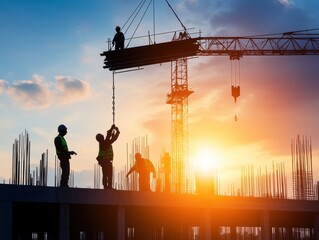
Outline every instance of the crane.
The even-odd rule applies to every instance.
[[[104,68],[114,71],[168,62],[171,62],[171,91],[167,96],[167,103],[171,105],[172,162],[172,169],[176,170],[172,173],[173,191],[178,192],[187,192],[189,188],[187,181],[187,173],[186,164],[188,160],[188,98],[193,92],[188,89],[188,59],[192,57],[205,56],[227,56],[232,60],[238,60],[245,56],[286,56],[319,55],[319,34],[314,31],[319,29],[308,29],[310,30],[293,31],[275,34],[247,36],[225,37],[201,37],[191,38],[189,34],[182,32],[175,34],[171,42],[167,42],[128,48],[118,51],[106,51],[100,54],[104,59]],[[232,89],[232,94],[235,99],[240,95],[240,88],[235,85]]]
[[[196,56],[228,56],[232,59],[240,58],[244,56],[275,56],[298,55],[319,55],[319,34],[307,34],[308,30],[296,31],[267,35],[229,37],[208,37],[186,38],[174,38],[172,42],[167,42],[124,49],[120,51],[106,51],[100,54],[105,57],[104,64],[104,68],[111,70],[118,70],[148,65],[174,61],[181,58]]]

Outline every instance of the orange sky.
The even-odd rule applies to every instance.
[[[103,59],[99,54],[107,48],[105,41],[114,34],[114,27],[125,20],[118,13],[128,16],[136,6],[134,1],[115,1],[82,3],[55,1],[53,6],[14,0],[0,6],[0,30],[3,37],[0,60],[1,133],[0,154],[3,164],[0,170],[0,180],[8,180],[11,176],[11,150],[14,139],[25,130],[29,131],[32,144],[32,167],[37,166],[40,155],[48,148],[50,171],[54,166],[55,151],[53,144],[57,126],[63,122],[69,129],[67,137],[70,149],[77,151],[78,155],[71,160],[71,166],[75,173],[77,186],[93,187],[93,172],[97,150],[96,133],[106,131],[112,123],[112,73],[103,68]],[[293,56],[289,57],[245,57],[240,60],[240,79],[241,95],[238,99],[237,106],[238,121],[234,122],[235,106],[230,90],[231,84],[231,63],[228,57],[201,57],[189,60],[189,88],[195,92],[189,98],[189,157],[193,163],[204,149],[216,150],[218,158],[219,176],[224,181],[224,185],[238,181],[241,168],[253,164],[256,168],[281,162],[285,162],[287,175],[291,172],[290,143],[298,134],[312,138],[315,180],[317,181],[319,145],[317,121],[319,100],[318,90],[319,60],[317,56]],[[274,33],[319,27],[318,2],[314,0],[306,1],[255,1],[251,0],[235,1],[178,1],[172,5],[186,26],[202,32],[202,36],[237,36]],[[168,150],[171,146],[170,125],[170,105],[166,105],[166,95],[170,90],[170,64],[166,63],[161,65],[148,66],[139,71],[116,74],[116,122],[121,132],[119,139],[114,145],[115,155],[114,167],[121,170],[126,162],[126,147],[134,138],[148,136],[151,160],[157,163],[164,148]],[[157,33],[180,29],[180,24],[164,6],[158,13]],[[152,26],[149,16],[137,35],[144,35]],[[166,35],[158,39],[170,41],[172,35]],[[51,171],[49,176],[52,181],[53,176]]]

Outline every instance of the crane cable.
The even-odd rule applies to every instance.
[[[150,7],[150,6],[153,1],[153,30],[154,44],[155,42],[155,0],[149,0],[149,1],[134,31],[126,46],[126,48],[130,45],[131,41],[134,37],[134,36],[142,21],[146,13]],[[124,34],[126,34],[128,30],[131,26],[141,11],[145,4],[147,0],[141,0],[141,1],[138,5],[133,12],[126,21],[122,27],[122,31],[124,29],[127,24],[128,24],[128,26],[126,30],[125,29]],[[172,7],[170,3],[166,0],[166,2],[169,7],[181,25],[188,37],[190,37],[189,33],[188,33],[187,29],[180,19],[177,14]]]
[[[124,24],[122,28],[122,31],[125,27],[127,23],[128,25],[128,26],[126,30],[124,32],[125,35],[129,29],[142,9],[144,5],[146,2],[146,0],[142,0],[138,5],[130,16]],[[150,4],[155,0],[150,0],[136,27],[131,37],[126,46],[127,49],[129,45],[141,23],[146,13],[150,6]]]
[[[129,29],[136,17],[139,12],[143,6],[146,0],[142,0],[138,5],[136,8],[127,20],[122,27],[122,29],[124,29],[126,25],[133,16],[135,13],[135,16],[134,17],[130,24],[129,25],[126,31],[124,32],[126,33],[128,29]],[[136,15],[135,12],[138,10],[137,14],[136,12]]]
[[[231,93],[233,98],[234,96],[235,106],[235,113],[234,120],[236,121],[238,120],[237,115],[237,99],[240,95],[240,65],[239,58],[232,58],[231,61]],[[233,67],[233,62],[234,64],[234,70]],[[238,61],[238,63],[236,62],[233,61]],[[233,80],[234,78],[234,82]]]
[[[143,19],[146,13],[149,8],[152,1],[153,0],[150,0],[142,16],[135,29],[132,35],[132,36],[129,41],[126,47],[128,47],[136,32],[141,23],[141,22]],[[142,6],[141,6],[137,14],[138,14],[141,9]],[[144,1],[143,6],[145,2],[146,1]]]
[[[113,125],[115,125],[115,83],[114,79],[115,71],[113,71],[112,87],[112,113],[113,121]]]
[[[125,32],[126,33],[129,28],[130,27],[137,16],[138,14],[141,10],[146,1],[147,0],[142,0],[136,8],[131,15],[124,24],[122,28],[123,29],[132,17],[133,17],[133,18],[127,29]],[[115,86],[115,71],[113,71],[112,74],[112,120],[114,126],[115,124]],[[131,39],[132,39],[138,28],[141,22],[144,17],[146,12],[149,7],[152,0],[151,0],[148,5],[146,9],[135,30]],[[131,40],[130,40],[126,47],[128,47]],[[134,18],[133,16],[135,14]]]
[[[166,2],[168,5],[170,9],[171,9],[175,16],[178,20],[182,26],[185,31],[187,31],[186,27],[184,25],[174,10],[168,1],[169,0],[166,0]]]
[[[155,5],[154,0],[150,0],[146,8],[131,37],[126,47],[128,47],[143,19],[152,2],[153,2],[153,19],[154,43],[155,41]],[[123,34],[127,34],[126,33],[136,18],[139,13],[146,2],[146,0],[141,0],[141,1],[127,20],[122,27],[123,30],[131,18],[133,18],[129,24],[129,25]],[[112,114],[113,124],[115,124],[115,80],[114,74],[115,76],[115,71],[113,71],[112,78]],[[166,0],[166,2],[180,23],[184,30],[187,35],[189,35],[186,28],[172,7],[168,1],[169,0]]]

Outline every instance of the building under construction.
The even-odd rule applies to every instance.
[[[159,159],[155,164],[159,176],[151,181],[151,190],[159,192],[172,192],[179,193],[184,192],[177,188],[176,183],[179,182],[181,186],[188,181],[194,183],[191,190],[186,193],[209,193],[217,195],[224,195],[254,197],[281,198],[288,199],[288,180],[286,174],[285,164],[281,163],[277,164],[273,163],[271,168],[266,166],[263,171],[260,166],[257,168],[250,166],[242,167],[241,171],[240,186],[230,186],[227,192],[219,187],[220,183],[217,175],[208,179],[203,177],[195,177],[191,172],[187,170],[187,163],[182,163],[178,164],[171,161],[171,158],[168,152],[163,152]],[[308,200],[318,199],[318,191],[319,187],[314,183],[312,159],[312,151],[311,140],[306,137],[300,137],[299,135],[291,142],[291,164],[293,199]],[[48,180],[48,151],[44,152],[41,156],[38,167],[31,171],[30,164],[31,142],[27,130],[25,133],[20,134],[18,138],[14,140],[12,152],[12,179],[9,183],[17,185],[26,185],[47,186]],[[118,171],[114,177],[114,188],[121,190],[127,190],[136,191],[139,189],[138,184],[138,176],[135,172],[128,180],[126,174],[135,161],[134,156],[136,152],[140,152],[145,158],[149,158],[150,147],[148,144],[148,136],[135,138],[129,146],[127,143],[127,161],[124,169]],[[95,163],[94,168],[94,188],[97,189],[101,188],[101,169],[99,165]],[[55,156],[54,186],[59,186],[60,176],[60,169],[57,158]],[[70,180],[70,187],[76,186],[74,182],[74,171],[71,169]],[[183,168],[183,172],[178,170]]]
[[[121,191],[98,189],[64,188],[0,184],[0,239],[7,240],[52,239],[67,240],[72,239],[89,240],[146,240],[214,240],[218,239],[231,240],[241,239],[246,240],[319,240],[319,206],[317,200],[301,200],[229,196],[216,196],[209,194],[190,194],[155,192]]]
[[[58,239],[62,240],[75,239],[85,240],[90,239],[103,240],[107,239],[122,240],[142,240],[146,239],[155,240],[199,240],[222,239],[226,240],[239,239],[270,240],[274,239],[302,240],[319,239],[319,210],[317,201],[309,198],[292,200],[287,200],[285,174],[283,165],[273,166],[272,170],[263,174],[258,170],[256,175],[253,167],[242,169],[241,186],[239,191],[234,191],[230,197],[220,195],[218,189],[213,195],[210,191],[188,194],[170,192],[165,188],[156,192],[138,192],[137,176],[133,177],[130,182],[120,181],[124,175],[119,175],[116,185],[121,191],[73,188],[67,189],[46,186],[47,178],[38,177],[32,179],[43,179],[43,181],[32,181],[25,176],[30,176],[30,141],[28,133],[19,135],[19,140],[15,140],[13,147],[13,174],[12,179],[29,179],[21,181],[14,180],[14,185],[0,185],[0,239],[27,240],[31,239],[48,240]],[[305,162],[311,152],[310,141],[301,142],[298,136],[296,147],[309,150],[298,151],[299,165],[304,166],[308,164],[308,170],[312,170],[312,166],[309,162]],[[147,137],[134,139],[132,143],[130,156],[139,151],[147,156],[149,149]],[[47,156],[42,155],[39,171],[39,176],[47,176]],[[305,179],[309,174],[303,175],[297,166],[301,178]],[[163,171],[165,181],[170,169]],[[100,172],[99,166],[95,172]]]
[[[219,190],[218,184],[202,183],[206,188],[210,186],[211,190],[182,193],[169,188],[166,183],[169,182],[170,168],[177,167],[170,163],[170,158],[168,154],[162,156],[161,161],[157,168],[160,173],[159,181],[153,182],[153,192],[138,192],[137,175],[133,176],[129,181],[125,181],[125,173],[134,161],[133,157],[136,152],[141,152],[144,156],[148,157],[150,151],[147,137],[135,138],[127,149],[129,158],[126,169],[118,174],[114,184],[118,190],[90,189],[72,188],[66,189],[47,186],[48,152],[42,154],[39,166],[31,175],[30,162],[31,142],[26,131],[17,138],[13,143],[12,178],[12,185],[0,185],[0,239],[12,239],[16,240],[33,239],[66,239],[78,239],[83,240],[90,239],[103,240],[107,239],[122,240],[186,240],[205,240],[218,239],[231,240],[235,239],[264,240],[319,240],[319,208],[314,193],[312,166],[312,152],[311,141],[306,137],[298,137],[292,141],[292,163],[294,199],[288,199],[287,192],[287,182],[284,164],[273,164],[271,169],[265,169],[264,173],[258,168],[250,166],[241,170],[241,184],[237,192],[233,189],[228,196],[223,196]],[[99,188],[100,178],[100,167],[96,166],[94,187]],[[55,179],[59,179],[58,166],[56,163]],[[157,182],[164,182],[163,187],[154,187]]]

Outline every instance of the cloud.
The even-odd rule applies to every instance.
[[[90,86],[87,82],[68,76],[55,76],[57,93],[58,100],[58,104],[62,104],[63,105],[68,103],[72,103],[86,98],[90,95]]]
[[[43,108],[47,107],[50,104],[51,94],[48,87],[43,80],[41,76],[34,74],[30,80],[22,80],[14,82],[14,83],[6,88],[6,92],[10,98],[17,102],[22,108],[30,109]],[[3,80],[0,84],[0,89],[5,89],[6,84]]]
[[[248,35],[274,33],[295,30],[315,28],[318,20],[318,4],[314,1],[308,1],[305,4],[303,1],[281,0],[261,0],[257,1],[253,0],[223,0],[211,1],[205,0],[203,1],[184,1],[182,5],[183,11],[187,12],[187,18],[183,20],[187,27],[189,23],[198,25],[204,31],[204,35],[215,35],[219,36],[226,35],[230,36],[239,35]]]
[[[280,3],[286,6],[293,6],[294,5],[293,1],[289,0],[278,0]]]
[[[0,78],[0,94],[5,91],[7,84],[5,80],[1,80]]]
[[[90,94],[90,86],[87,82],[68,76],[56,76],[55,79],[56,81],[55,88],[52,88],[52,84],[45,82],[43,77],[35,73],[30,80],[18,80],[12,83],[0,79],[0,94],[6,93],[10,100],[21,108],[26,109],[42,109],[47,107],[55,103],[58,105],[64,105],[69,103],[73,103],[87,98]]]

